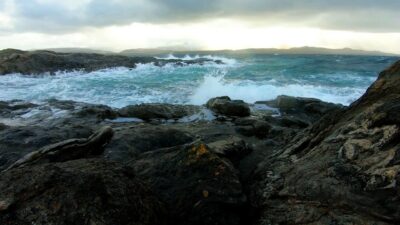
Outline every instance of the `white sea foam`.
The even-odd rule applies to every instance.
[[[283,75],[271,76],[260,81],[250,80],[251,74],[247,76],[247,67],[243,68],[244,63],[239,63],[234,60],[212,56],[206,56],[211,59],[225,61],[226,65],[219,65],[214,63],[203,65],[190,65],[182,67],[170,64],[160,67],[150,64],[138,64],[135,69],[122,68],[113,68],[87,73],[83,71],[65,72],[59,72],[55,75],[25,76],[16,74],[0,76],[0,100],[8,100],[19,99],[32,102],[39,102],[53,98],[61,100],[71,100],[99,104],[103,104],[118,108],[133,104],[158,102],[163,103],[183,104],[188,103],[199,105],[206,103],[209,98],[226,95],[234,99],[241,99],[250,103],[257,101],[274,99],[279,95],[287,95],[318,98],[325,101],[347,105],[362,95],[369,84],[373,81],[371,77],[317,74],[309,76],[308,82],[299,77],[286,79]],[[332,85],[336,79],[350,84],[342,87]],[[204,56],[186,56],[182,58],[186,60],[199,58]],[[238,69],[245,74],[231,74]],[[256,71],[257,76],[268,72],[262,71]],[[166,58],[176,57],[172,55]]]
[[[206,76],[203,81],[190,98],[190,102],[193,104],[203,104],[210,98],[218,96],[228,96],[234,99],[240,99],[250,103],[262,100],[270,100],[275,98],[280,95],[288,95],[292,96],[317,98],[328,102],[339,103],[344,105],[348,105],[362,95],[365,91],[365,89],[348,88],[343,88],[323,86],[303,85],[299,84],[279,85],[273,80],[261,83],[247,80],[237,81],[226,81],[223,76]]]
[[[222,62],[227,65],[233,65],[237,63],[237,60],[232,58],[223,57],[223,56],[204,55],[197,55],[193,56],[189,55],[186,55],[182,57],[178,57],[172,54],[170,54],[165,57],[155,57],[158,59],[166,59],[164,60],[177,59],[187,61],[191,60],[204,59],[214,60],[214,61],[218,60]]]

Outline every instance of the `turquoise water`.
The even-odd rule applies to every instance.
[[[162,67],[157,67],[151,64],[138,65],[136,69],[114,68],[88,73],[79,71],[66,73],[60,72],[53,76],[46,74],[34,77],[15,74],[0,76],[0,100],[7,100],[18,99],[37,102],[52,98],[64,100],[69,100],[108,105],[114,107],[121,107],[132,104],[159,102],[165,103],[188,104],[203,104],[211,97],[227,95],[235,99],[242,99],[250,103],[261,100],[268,100],[283,94],[288,95],[319,98],[325,101],[347,105],[362,95],[370,84],[376,79],[379,72],[397,60],[399,58],[389,57],[317,55],[259,55],[238,57],[220,56],[205,56],[209,58],[222,60],[225,64],[221,65],[210,63],[203,65],[193,65],[180,67],[169,65]],[[181,56],[182,59],[192,59],[199,56]],[[170,55],[163,58],[177,58]]]

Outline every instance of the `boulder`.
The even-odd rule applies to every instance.
[[[240,224],[243,207],[246,202],[246,197],[243,192],[242,187],[235,169],[230,161],[220,157],[216,154],[212,152],[208,146],[200,142],[149,152],[142,155],[141,158],[133,163],[135,170],[139,177],[149,183],[152,189],[166,205],[169,213],[172,219],[171,224],[189,224],[193,225],[212,224],[224,224],[229,225]]]
[[[268,122],[261,120],[249,118],[243,118],[235,120],[236,130],[239,134],[241,134],[245,136],[254,136],[261,139],[267,137],[272,127],[271,126]]]
[[[112,224],[127,225],[142,225],[165,224],[165,210],[163,205],[153,193],[149,190],[148,186],[135,175],[130,168],[96,159],[82,159],[61,163],[48,163],[21,168],[15,168],[0,174],[0,224],[9,225],[52,224],[64,225],[77,224],[87,224],[108,225]]]
[[[168,120],[173,119],[179,119],[183,117],[192,115],[200,111],[200,107],[196,106],[184,105],[160,104],[142,104],[140,105],[133,105],[125,107],[119,110],[118,113],[121,117],[132,117],[137,118],[148,121],[155,119],[164,119]]]
[[[228,96],[224,96],[222,97],[218,97],[210,99],[206,104],[207,108],[208,108],[214,112],[220,114],[227,116],[241,117],[245,117],[250,116],[250,108],[248,104],[241,100],[231,100]]]
[[[295,97],[282,95],[271,101],[260,101],[255,103],[260,104],[265,104],[271,107],[279,109],[279,110],[283,116],[287,116],[294,117],[298,120],[301,120],[308,124],[311,124],[315,122],[325,115],[331,112],[341,110],[346,108],[343,105],[331,103],[324,102],[318,99],[312,98]]]

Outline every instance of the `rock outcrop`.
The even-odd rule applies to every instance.
[[[170,224],[190,224],[194,225],[207,224],[240,224],[241,218],[241,211],[245,205],[246,201],[238,175],[233,165],[230,161],[220,157],[211,150],[208,146],[201,142],[194,143],[185,145],[146,153],[138,160],[133,163],[135,170],[139,177],[148,182],[153,191],[159,194],[160,199],[165,202],[168,212],[171,217]]]
[[[354,103],[347,109],[329,114],[305,131],[301,133],[289,144],[277,151],[274,156],[264,160],[259,166],[254,175],[254,182],[252,188],[252,203],[262,209],[262,215],[257,224],[396,224],[400,223],[399,198],[400,165],[399,163],[400,135],[398,115],[400,114],[400,61],[390,68],[381,73],[378,79],[359,100]]]
[[[0,170],[15,164],[0,175],[0,224],[22,225],[35,224],[182,224],[187,225],[216,224],[233,225],[311,224],[400,224],[400,188],[400,61],[380,74],[378,79],[361,98],[348,107],[327,103],[314,99],[281,96],[274,100],[257,103],[277,108],[280,112],[258,111],[257,107],[225,97],[211,99],[206,105],[218,116],[210,120],[182,120],[205,107],[158,104],[148,104],[127,107],[119,110],[99,105],[53,100],[38,105],[19,101],[0,102]],[[130,122],[119,117],[134,117],[142,120]],[[101,127],[100,132],[90,135]]]
[[[0,51],[0,75],[13,73],[30,74],[37,74],[48,73],[52,74],[59,71],[64,71],[83,70],[87,72],[110,68],[119,67],[135,68],[137,64],[144,63],[153,63],[158,66],[163,66],[170,63],[178,66],[182,66],[192,64],[203,64],[209,62],[220,64],[222,64],[222,62],[218,60],[202,59],[188,60],[183,61],[178,59],[163,60],[152,57],[131,57],[120,55],[106,55],[90,53],[58,53],[51,51],[24,51],[12,49],[7,49]]]
[[[103,225],[117,224],[122,225],[144,225],[165,224],[165,208],[163,204],[150,190],[148,186],[133,173],[133,169],[97,159],[82,159],[60,163],[49,163],[20,168],[16,168],[0,174],[0,224],[7,225],[56,224],[60,225],[83,224],[88,225],[92,224]]]

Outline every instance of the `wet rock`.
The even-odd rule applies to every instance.
[[[195,143],[146,153],[137,161],[133,163],[135,170],[139,177],[148,182],[159,197],[166,204],[172,219],[171,224],[191,224],[195,225],[206,224],[239,224],[242,210],[246,201],[246,197],[243,193],[241,184],[238,178],[237,173],[232,164],[228,160],[221,158],[210,150],[205,144],[199,142]]]
[[[81,108],[77,113],[76,111],[76,115],[82,117],[87,117],[94,116],[99,119],[101,120],[108,119],[113,119],[117,118],[118,114],[111,108],[107,106],[101,105],[88,105]]]
[[[140,105],[133,105],[122,108],[118,112],[121,117],[133,117],[148,121],[155,119],[164,119],[168,120],[173,119],[179,119],[183,117],[192,115],[200,111],[200,107],[196,106],[184,105],[160,104],[142,104]]]
[[[21,168],[16,168],[2,173],[0,177],[0,224],[15,225],[42,224],[57,224],[61,225],[80,224],[88,224],[107,225],[112,224],[129,225],[144,224],[142,225],[165,224],[165,213],[164,206],[150,190],[145,183],[136,177],[131,168],[100,160],[92,160],[82,159],[61,163],[42,164]]]
[[[216,113],[221,114],[226,116],[245,117],[250,115],[250,108],[248,104],[241,100],[232,100],[227,96],[222,96],[224,97],[219,97],[210,99],[207,103],[206,106],[210,109]]]
[[[318,99],[310,98],[295,97],[282,95],[271,101],[261,101],[256,103],[262,103],[274,108],[278,108],[281,113],[285,116],[285,115],[295,117],[299,121],[303,121],[307,124],[313,123],[319,119],[326,114],[330,112],[344,108],[343,105],[324,102]]]
[[[82,139],[74,139],[68,140],[58,143],[46,146],[37,151],[32,152],[26,155],[22,158],[6,169],[8,170],[19,167],[23,167],[31,165],[36,164],[51,162],[60,162],[92,156],[101,154],[105,145],[109,143],[113,135],[113,130],[109,127],[104,127],[92,135],[88,138]]]
[[[268,122],[260,120],[244,118],[245,119],[239,119],[235,120],[236,130],[239,133],[245,136],[255,136],[259,138],[266,138],[271,129],[271,125]]]

